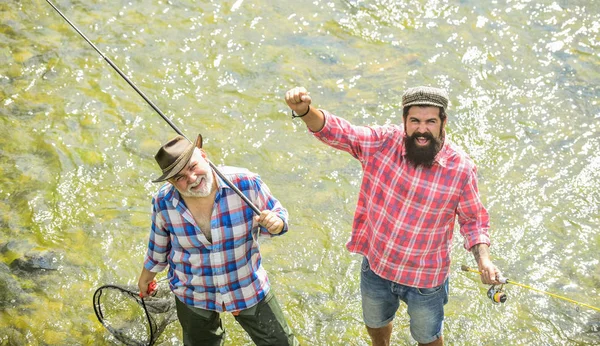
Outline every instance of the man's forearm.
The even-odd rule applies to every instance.
[[[312,132],[318,132],[324,127],[325,123],[325,118],[323,114],[320,110],[310,107],[309,111],[305,116],[301,118]]]
[[[492,262],[490,258],[489,245],[482,243],[473,246],[470,250],[473,254],[478,266],[483,284],[499,284],[498,278],[501,276],[500,272],[496,266]]]
[[[478,265],[482,265],[482,261],[489,261],[490,259],[490,255],[489,248],[487,244],[475,244],[471,249],[471,251]]]

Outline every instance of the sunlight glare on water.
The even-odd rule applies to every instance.
[[[295,86],[306,86],[315,105],[361,125],[402,123],[401,95],[408,86],[427,85],[448,88],[450,98],[447,135],[477,162],[481,196],[490,213],[493,260],[509,279],[598,307],[600,294],[600,190],[600,2],[583,0],[527,1],[420,0],[416,1],[361,0],[259,1],[56,1],[56,5],[190,138],[202,133],[205,148],[214,163],[245,167],[260,174],[290,213],[290,233],[260,242],[264,265],[289,322],[303,345],[370,345],[370,340],[362,322],[359,282],[361,257],[345,250],[362,176],[360,162],[315,140],[299,119],[292,120],[283,99],[285,91]],[[104,284],[136,285],[145,251],[150,224],[150,198],[158,186],[151,181],[158,172],[153,156],[159,146],[176,133],[45,1],[33,0],[34,7],[10,0],[0,4],[0,105],[0,283],[8,288],[0,293],[0,344],[47,345],[113,344],[112,338],[96,319],[90,302],[95,289]],[[598,312],[509,284],[506,304],[493,305],[476,275],[459,271],[461,264],[477,267],[456,229],[449,300],[443,333],[447,344],[592,345],[600,343]],[[20,273],[11,268],[12,261],[31,253],[49,254],[49,269]],[[402,305],[394,320],[393,345],[412,344],[406,307]],[[228,345],[251,345],[250,339],[229,314],[224,315]],[[161,345],[182,345],[179,325],[173,322],[162,335]]]

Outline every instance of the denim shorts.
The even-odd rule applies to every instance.
[[[442,285],[432,288],[418,288],[406,286],[383,279],[371,271],[368,262],[365,256],[361,268],[361,289],[363,316],[365,325],[371,328],[380,328],[385,326],[393,320],[401,300],[407,304],[407,311],[410,317],[410,331],[413,338],[419,343],[426,344],[434,341],[443,335],[444,306],[448,300],[448,278]]]

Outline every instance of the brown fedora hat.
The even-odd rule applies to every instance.
[[[199,133],[195,143],[191,143],[188,139],[180,135],[170,140],[161,147],[155,156],[155,159],[162,171],[162,175],[158,178],[151,181],[155,182],[161,182],[169,179],[179,173],[187,164],[191,158],[195,148],[202,148],[202,137]]]

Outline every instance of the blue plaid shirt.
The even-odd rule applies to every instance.
[[[261,263],[261,256],[257,239],[259,234],[273,236],[254,221],[254,212],[221,178],[215,175],[218,186],[211,221],[212,244],[208,240],[198,226],[179,193],[172,184],[166,182],[152,199],[152,223],[147,254],[144,263],[145,268],[153,272],[159,272],[169,267],[168,275],[171,290],[184,303],[198,308],[220,312],[225,311],[237,311],[249,308],[261,301],[269,291],[270,286],[266,272]],[[266,184],[262,182],[259,176],[244,169],[229,167],[223,167],[219,169],[259,210],[272,210],[285,222],[282,234],[288,230],[288,212],[271,194]]]

